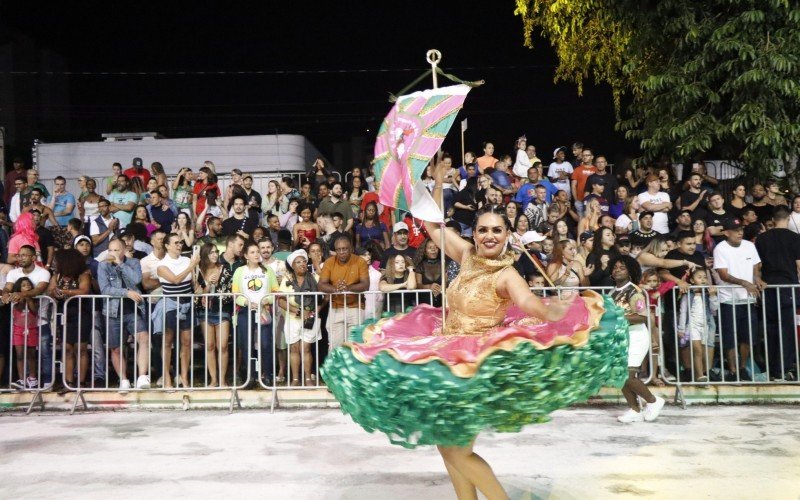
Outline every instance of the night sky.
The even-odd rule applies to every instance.
[[[523,48],[521,20],[513,15],[514,2],[483,2],[476,6],[463,2],[280,2],[258,2],[249,7],[231,2],[141,2],[118,4],[111,2],[65,2],[36,7],[30,2],[0,2],[0,29],[23,34],[33,39],[39,48],[52,49],[63,57],[70,72],[169,72],[165,75],[77,75],[69,77],[70,105],[62,111],[70,116],[69,130],[41,130],[38,137],[46,141],[98,140],[101,132],[154,131],[170,137],[295,133],[305,135],[325,154],[330,154],[334,144],[363,134],[371,145],[378,125],[389,109],[388,93],[396,93],[426,70],[425,51],[431,47],[443,51],[442,68],[466,80],[484,79],[487,84],[472,91],[458,119],[468,117],[467,149],[479,150],[482,140],[493,140],[499,152],[511,152],[514,139],[523,132],[538,148],[540,158],[548,160],[553,148],[579,140],[616,160],[637,150],[613,129],[614,118],[609,89],[588,84],[584,96],[578,97],[574,84],[553,84],[555,57],[550,45],[541,39],[533,50]],[[444,146],[456,156],[460,148],[456,123]],[[179,71],[267,72],[263,74],[177,75]],[[44,75],[15,75],[15,84],[33,84]]]

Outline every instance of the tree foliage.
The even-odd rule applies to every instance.
[[[712,150],[725,157],[740,161],[751,172],[763,174],[772,168],[771,159],[786,160],[795,157],[800,146],[800,1],[778,0],[644,0],[517,0],[516,14],[522,16],[526,45],[532,46],[532,35],[541,34],[554,46],[559,59],[555,79],[577,83],[579,93],[588,77],[611,86],[618,113],[618,128],[626,132],[626,137],[639,140],[645,161],[660,157],[683,159]]]

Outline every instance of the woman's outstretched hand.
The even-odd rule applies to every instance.
[[[575,300],[578,300],[579,294],[575,293],[570,295],[566,298],[559,298],[555,297],[550,299],[546,309],[546,321],[551,322],[559,321],[564,318],[570,308]]]

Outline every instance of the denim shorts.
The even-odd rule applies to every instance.
[[[106,342],[109,348],[117,348],[121,346],[123,336],[127,334],[134,335],[137,333],[148,331],[148,324],[140,313],[136,312],[123,315],[122,322],[123,327],[121,331],[121,323],[119,318],[108,318],[108,327],[106,330]]]
[[[231,318],[230,312],[222,311],[221,315],[219,311],[207,311],[200,310],[195,313],[196,315],[196,319],[198,323],[207,323],[214,326],[218,325],[222,322],[230,322]]]

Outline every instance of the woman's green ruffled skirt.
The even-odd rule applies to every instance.
[[[351,329],[351,342],[330,352],[321,370],[325,382],[341,405],[342,411],[370,433],[377,430],[386,434],[392,443],[411,448],[422,445],[467,446],[480,431],[517,432],[525,425],[547,421],[551,412],[588,399],[599,392],[603,386],[621,387],[627,377],[628,324],[619,308],[607,297],[603,297],[603,313],[596,328],[592,330],[586,343],[579,348],[568,344],[544,346],[518,333],[505,336],[502,344],[483,357],[471,376],[457,376],[444,360],[435,357],[413,363],[399,360],[397,345],[379,351],[367,361],[358,351],[364,330],[375,322],[371,321]]]

